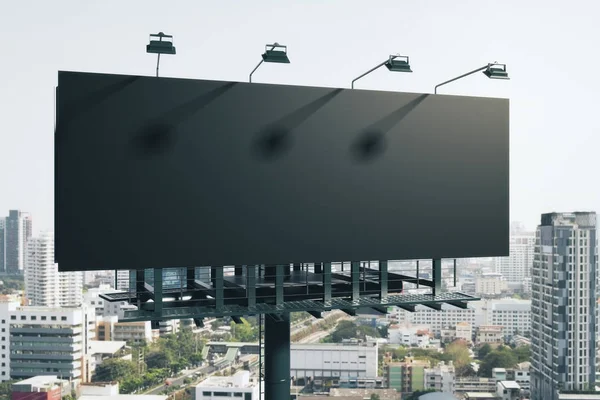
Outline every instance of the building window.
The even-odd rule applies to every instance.
[[[46,316],[41,316],[41,320],[45,321],[47,319]]]
[[[14,316],[11,316],[11,320],[16,320],[16,316],[12,315]]]
[[[37,317],[35,316],[31,316],[31,320],[35,321],[36,319],[37,321]]]
[[[20,320],[21,319],[22,320],[26,320],[26,316],[21,316]]]
[[[66,316],[62,316],[61,319],[61,321],[66,321],[67,319],[67,317]]]
[[[54,321],[56,321],[56,316],[51,316],[51,320]]]

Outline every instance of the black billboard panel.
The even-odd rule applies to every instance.
[[[312,262],[508,256],[509,218],[509,100],[502,99],[193,80],[68,72],[60,72],[57,99],[57,125],[55,139],[55,215],[56,259],[61,271],[78,270],[131,269],[183,266],[276,264]]]

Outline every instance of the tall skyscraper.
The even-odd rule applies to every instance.
[[[499,257],[495,259],[495,268],[496,272],[501,273],[503,277],[507,282],[516,283],[523,283],[525,279],[531,277],[531,270],[533,265],[535,238],[535,233],[529,233],[521,231],[511,234],[510,240],[509,257]]]
[[[32,234],[32,219],[30,214],[16,210],[9,210],[9,215],[5,220],[4,237],[5,235],[5,271],[9,273],[22,273],[24,268],[24,256],[27,243]]]
[[[542,214],[541,222],[536,231],[535,253],[532,272],[531,386],[532,400],[558,400],[558,390],[595,390],[597,306],[598,269],[597,258],[596,214],[592,212]]]
[[[4,217],[0,217],[0,272],[4,272],[6,271],[5,260],[5,219]]]
[[[58,266],[54,261],[54,236],[52,232],[42,232],[39,236],[29,239],[26,254],[25,281],[25,295],[31,306],[64,307],[76,307],[82,304],[83,272],[58,272]]]

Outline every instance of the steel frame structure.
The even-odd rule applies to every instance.
[[[137,310],[126,310],[122,322],[149,321],[156,323],[163,320],[192,318],[200,324],[203,318],[227,316],[238,322],[241,316],[255,315],[264,321],[264,371],[265,400],[290,399],[290,321],[289,313],[304,311],[319,319],[322,313],[333,310],[341,310],[350,315],[354,315],[364,309],[372,309],[379,313],[386,313],[389,306],[396,306],[413,312],[416,305],[423,305],[440,311],[443,303],[466,309],[469,302],[479,298],[457,292],[442,292],[442,259],[432,259],[431,279],[421,279],[417,261],[417,276],[412,276],[388,270],[388,261],[379,261],[376,269],[368,263],[355,262],[341,263],[341,267],[332,268],[332,263],[246,266],[235,266],[231,275],[225,276],[223,267],[210,267],[210,281],[196,280],[196,267],[186,268],[185,283],[176,288],[163,288],[163,268],[154,268],[152,285],[145,281],[145,270],[136,270],[136,281],[132,291],[102,294],[102,298],[110,302],[125,301],[137,306]],[[406,282],[431,288],[431,294],[413,294],[403,293]],[[456,262],[453,269],[456,280]],[[262,337],[263,325],[261,320],[260,328]]]

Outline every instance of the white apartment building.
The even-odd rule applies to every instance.
[[[592,212],[577,212],[573,213],[554,213],[542,214],[541,222],[536,232],[535,254],[532,273],[532,322],[531,337],[532,347],[531,370],[531,400],[559,400],[559,391],[579,391],[594,388],[596,375],[596,330],[598,325],[596,320],[598,311],[597,294],[599,286],[597,256],[596,214]]]
[[[507,281],[503,279],[502,275],[497,273],[485,273],[476,277],[475,282],[475,293],[479,295],[497,295],[501,294],[507,290],[508,286]]]
[[[455,369],[451,362],[447,365],[442,362],[439,365],[433,368],[424,368],[424,390],[433,390],[449,394],[454,394],[455,390]]]
[[[493,300],[488,302],[487,307],[487,325],[498,325],[503,327],[503,332],[505,336],[524,335],[528,335],[531,330],[531,300],[504,299],[502,300]]]
[[[0,382],[2,382],[10,380],[10,315],[12,315],[19,305],[18,301],[13,297],[1,295],[0,298],[0,370]]]
[[[468,309],[463,309],[445,304],[443,304],[441,312],[421,305],[416,306],[414,313],[397,308],[398,324],[409,324],[421,326],[427,326],[432,333],[437,336],[441,335],[442,329],[449,327],[455,327],[458,323],[465,322],[475,327],[486,323],[485,316],[482,311],[485,301],[468,302]]]
[[[95,368],[90,352],[90,342],[94,337],[95,326],[93,310],[85,308],[74,308],[26,307],[18,307],[10,316],[10,362],[11,376],[14,380],[42,375],[56,375],[63,379],[89,381]]]
[[[359,344],[303,344],[295,343],[291,345],[291,350],[290,355],[291,375],[298,380],[309,377],[318,378],[346,378],[351,377],[374,378],[378,376],[378,350],[377,343],[373,342]]]
[[[54,234],[50,232],[43,232],[37,237],[32,238],[28,241],[25,259],[25,296],[30,305],[34,306],[57,307],[76,307],[82,305],[83,277],[83,272],[58,272],[58,265],[54,261]]]
[[[406,346],[426,347],[429,343],[430,336],[428,327],[410,326],[402,326],[392,325],[388,330],[388,340],[390,344],[400,344]]]
[[[202,382],[194,388],[195,392],[193,398],[196,400],[221,400],[225,398],[229,398],[243,400],[259,400],[259,391],[258,384],[250,380],[250,371],[239,371],[230,377],[216,376],[211,376]]]
[[[508,257],[499,257],[495,259],[495,270],[503,276],[506,281],[513,283],[523,283],[525,279],[531,277],[531,269],[533,265],[535,238],[535,232],[519,232],[511,235],[510,240]]]

